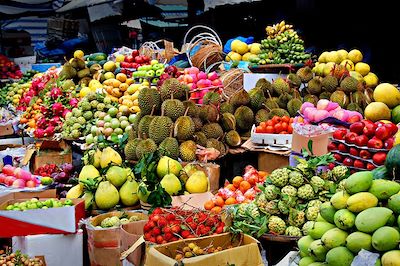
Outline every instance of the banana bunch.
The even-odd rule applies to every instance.
[[[275,38],[276,37],[286,31],[290,32],[288,33],[294,33],[293,26],[294,25],[286,24],[285,21],[281,21],[280,23],[275,24],[272,26],[267,26],[266,29],[267,35],[269,39]]]

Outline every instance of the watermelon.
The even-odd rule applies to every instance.
[[[390,177],[395,179],[400,180],[400,145],[395,145],[388,153],[386,159],[385,164],[388,174]]]
[[[385,166],[382,166],[378,167],[372,170],[373,175],[373,179],[387,179],[388,177],[388,172],[386,167]]]
[[[392,109],[392,119],[391,119],[393,123],[397,124],[400,123],[400,105],[396,106],[396,107]]]

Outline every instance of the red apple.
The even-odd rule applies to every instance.
[[[131,54],[132,57],[135,57],[139,55],[139,51],[135,49],[134,49]]]
[[[397,132],[398,131],[398,127],[393,123],[388,123],[383,126],[387,128],[388,128],[391,136],[395,135]]]
[[[369,140],[367,136],[363,135],[359,135],[361,136],[357,136],[355,140],[355,144],[358,146],[363,147],[363,146],[367,146],[368,140]]]
[[[126,62],[130,63],[134,62],[135,58],[133,56],[129,55],[125,57],[124,60]]]
[[[334,143],[332,142],[328,144],[328,151],[332,151],[337,150],[337,145]]]
[[[358,136],[357,133],[352,132],[348,132],[345,136],[345,139],[346,143],[354,144],[355,142],[356,137]]]
[[[385,123],[378,121],[376,123],[375,121],[375,125],[378,127],[381,127],[385,125]]]
[[[378,126],[378,127],[375,131],[375,137],[376,137],[381,140],[385,140],[391,136],[391,129],[388,128],[384,126]]]
[[[358,149],[354,148],[355,147],[350,147],[349,152],[350,154],[354,156],[358,156],[359,154],[359,153]]]
[[[367,136],[368,137],[373,137],[375,135],[375,131],[377,127],[377,125],[375,125],[375,124],[371,122],[372,123],[366,123],[365,121],[369,121],[367,120],[364,121],[364,122],[365,126],[363,130],[363,134]]]
[[[4,181],[6,182],[4,183],[8,186],[11,186],[15,180],[18,180],[13,176],[7,176]]]
[[[360,121],[360,117],[358,115],[354,115],[350,117],[349,117],[347,121],[349,123],[353,123],[358,122]]]
[[[348,152],[348,148],[345,144],[341,143],[338,145],[338,149],[339,151],[347,153]]]
[[[367,144],[368,147],[370,148],[381,149],[383,147],[383,143],[382,140],[379,139],[374,137],[375,138],[370,139]]]
[[[351,123],[349,130],[350,128],[350,131],[358,134],[359,135],[363,133],[363,130],[365,126],[363,122],[356,122],[352,124]]]
[[[374,163],[378,165],[383,165],[386,159],[386,155],[387,156],[386,152],[378,152],[374,154],[372,158]]]
[[[333,138],[339,140],[344,140],[345,136],[347,132],[347,130],[343,128],[339,129],[337,129],[333,134]]]
[[[353,166],[354,162],[352,158],[348,157],[346,157],[343,161],[343,165],[348,166]]]
[[[372,170],[376,168],[376,166],[371,163],[367,163],[367,167],[366,165],[367,170],[371,171]]]
[[[4,165],[2,169],[2,173],[9,176],[14,176],[14,172],[16,168],[10,165]]]
[[[141,56],[135,56],[134,61],[139,64],[142,64],[144,62]]]
[[[371,154],[368,150],[361,150],[359,153],[359,157],[363,158],[364,159],[370,159],[372,155]]]
[[[356,161],[355,159],[353,166],[359,168],[364,169],[365,167],[365,163],[362,161],[357,159]]]
[[[394,138],[392,137],[390,138],[386,140],[385,139],[384,145],[383,145],[385,149],[391,149],[393,147],[394,143]]]
[[[25,181],[22,179],[17,179],[12,183],[12,187],[19,188],[24,188],[25,186]]]
[[[343,160],[343,159],[342,155],[336,153],[334,154],[333,155],[333,156],[337,162],[342,162]]]

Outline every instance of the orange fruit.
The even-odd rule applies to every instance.
[[[228,184],[225,188],[226,188],[232,191],[236,191],[237,188],[232,184]]]
[[[216,207],[213,207],[210,211],[213,213],[217,214],[221,212],[222,208],[218,206],[214,206]]]
[[[204,207],[206,210],[210,210],[215,207],[215,205],[213,201],[212,200],[208,200],[204,203]]]
[[[121,83],[119,87],[120,91],[125,92],[129,86],[129,85],[125,83]]]
[[[239,188],[240,183],[243,181],[243,177],[241,176],[238,176],[234,177],[232,181],[233,185],[237,188]]]
[[[240,189],[242,192],[243,193],[249,189],[251,188],[251,184],[247,181],[242,181],[240,184]]]
[[[23,116],[20,120],[21,125],[22,124],[26,124],[28,121],[28,119],[24,117]]]
[[[265,171],[258,171],[259,176],[264,177],[266,177],[269,173]]]
[[[126,79],[125,83],[129,85],[128,86],[130,85],[135,81],[131,78],[127,78],[129,79]]]
[[[122,73],[118,73],[116,76],[116,79],[123,83],[127,80],[127,78],[126,74]]]
[[[237,202],[235,198],[231,197],[229,197],[225,202],[226,205],[236,204]]]
[[[220,207],[224,206],[225,202],[223,198],[219,196],[214,200],[214,202],[216,206],[220,206]]]

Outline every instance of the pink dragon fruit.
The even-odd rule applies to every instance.
[[[77,107],[77,106],[79,102],[80,101],[76,98],[71,98],[69,102],[69,106],[70,104],[72,108]]]
[[[48,122],[45,117],[43,117],[43,116],[39,118],[37,122],[37,124],[36,122],[38,128],[42,128],[43,129],[47,127],[48,123]]]
[[[61,125],[61,120],[59,116],[56,116],[52,118],[49,120],[49,123],[50,125],[55,127],[59,125],[60,123]]]
[[[56,87],[54,87],[50,92],[50,97],[53,99],[57,99],[58,97],[62,96],[62,92],[60,88]]]
[[[45,134],[44,130],[39,128],[34,131],[34,136],[37,138],[43,138]]]
[[[64,110],[64,105],[63,107],[62,103],[57,102],[52,105],[52,110],[55,115],[60,116],[61,116]]]
[[[44,131],[44,135],[46,136],[50,136],[54,135],[55,131],[55,127],[53,126],[48,126]]]
[[[62,117],[65,118],[67,113],[71,112],[72,111],[68,109],[64,109],[63,114],[62,112]]]

